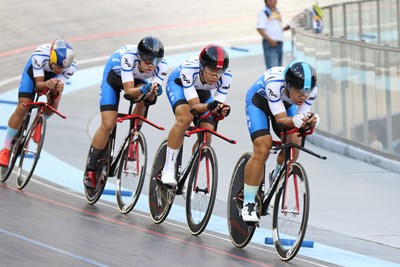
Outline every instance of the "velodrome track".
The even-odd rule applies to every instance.
[[[244,92],[262,72],[263,65],[260,47],[256,44],[259,40],[253,34],[253,27],[248,37],[243,29],[235,36],[230,29],[235,14],[233,10],[221,23],[229,30],[221,33],[200,32],[200,24],[211,25],[210,19],[193,24],[187,42],[173,42],[173,35],[187,28],[187,24],[169,23],[174,26],[154,26],[133,32],[121,31],[102,29],[106,34],[94,33],[80,36],[73,30],[64,34],[77,40],[75,47],[81,47],[80,68],[66,89],[60,108],[69,118],[64,120],[55,117],[49,120],[45,147],[34,178],[22,193],[14,187],[14,176],[0,186],[1,213],[0,232],[0,254],[5,266],[40,266],[47,265],[74,266],[92,265],[101,266],[138,266],[143,264],[172,266],[209,264],[213,266],[253,266],[285,266],[275,256],[273,248],[262,244],[270,225],[269,218],[263,218],[251,245],[241,250],[235,249],[226,236],[226,223],[225,216],[227,187],[233,167],[237,158],[251,147],[245,124],[243,105]],[[203,35],[207,42],[218,41],[226,45],[248,48],[249,52],[230,50],[232,61],[231,68],[234,73],[234,85],[228,98],[233,108],[231,116],[221,124],[220,132],[239,141],[237,145],[232,145],[213,139],[218,154],[220,179],[219,183],[218,202],[206,233],[193,238],[185,227],[183,209],[176,204],[167,221],[160,225],[154,225],[148,216],[146,199],[147,189],[146,184],[138,207],[126,217],[118,213],[111,195],[94,206],[88,206],[82,196],[82,172],[91,136],[99,123],[98,108],[98,87],[103,64],[107,55],[124,43],[132,43],[132,34],[138,41],[145,31],[163,36],[170,53],[167,57],[171,67],[189,54],[197,54],[204,42],[197,42],[198,35]],[[309,147],[329,157],[326,162],[302,156],[300,160],[306,167],[311,180],[312,208],[309,227],[306,238],[316,241],[313,249],[303,248],[298,257],[290,263],[297,266],[399,266],[399,215],[394,212],[398,202],[399,175],[325,151],[311,145]],[[16,97],[17,77],[31,51],[26,44],[32,44],[24,34],[21,39],[14,38],[1,45],[0,58],[4,76],[0,82],[0,100],[10,100]],[[158,104],[151,109],[149,119],[169,129],[173,119],[165,95]],[[143,129],[148,139],[150,163],[158,144],[167,133],[148,128]],[[14,106],[2,103],[0,107],[1,115],[0,126],[4,126]],[[249,21],[252,28],[253,16],[251,12],[249,17],[243,16],[241,26]],[[47,42],[47,38],[30,35],[34,37]],[[24,48],[22,52],[13,52],[17,48]],[[0,130],[1,141],[5,131]],[[58,25],[53,30],[64,29]],[[87,12],[94,19],[97,15]]]

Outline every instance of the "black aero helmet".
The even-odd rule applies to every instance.
[[[223,72],[228,68],[229,64],[229,58],[228,54],[225,49],[220,46],[215,45],[211,44],[212,45],[207,45],[200,53],[199,58],[200,64],[203,69],[207,66],[208,67],[214,70]]]
[[[286,84],[286,87],[289,87],[289,84],[296,87],[300,90],[311,91],[316,85],[317,78],[315,69],[309,64],[303,61],[294,61],[288,65],[284,71],[285,80]]]
[[[154,66],[158,65],[164,56],[164,48],[163,44],[157,37],[151,36],[145,36],[139,43],[137,47],[138,53],[139,58],[141,61],[148,62],[150,61]]]

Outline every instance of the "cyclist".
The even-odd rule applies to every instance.
[[[186,60],[177,68],[170,75],[166,86],[166,90],[169,101],[175,115],[175,122],[168,135],[168,145],[166,153],[166,160],[161,179],[164,184],[175,186],[177,182],[175,175],[175,168],[176,158],[183,143],[184,135],[185,131],[189,126],[195,115],[200,115],[209,111],[213,112],[214,116],[228,116],[230,111],[230,106],[225,104],[227,93],[231,85],[232,75],[228,68],[229,64],[229,57],[224,47],[211,44],[203,48],[198,58],[191,57]],[[201,127],[213,129],[217,126],[213,118],[208,117],[201,122]],[[211,135],[207,135],[207,142],[211,143]],[[213,98],[211,92],[214,88],[216,90]]]
[[[243,221],[255,223],[259,221],[256,211],[255,197],[263,178],[264,165],[269,155],[272,145],[272,140],[269,121],[271,121],[272,129],[278,137],[282,126],[290,128],[317,127],[320,120],[318,114],[314,114],[310,112],[311,105],[317,96],[318,89],[316,85],[317,78],[316,73],[313,67],[307,63],[302,61],[294,61],[286,67],[274,67],[267,70],[248,91],[246,97],[246,110],[247,124],[253,145],[253,152],[252,156],[246,164],[244,172],[244,199],[243,208],[241,212]],[[274,171],[270,173],[270,183],[279,171],[284,159],[282,150],[277,157],[277,164]],[[287,138],[287,142],[300,144],[300,138],[295,134],[290,134]],[[296,149],[294,157],[296,160],[300,151]]]
[[[77,64],[74,60],[74,50],[68,42],[62,39],[56,39],[50,44],[45,44],[38,46],[27,62],[23,71],[18,93],[18,103],[15,110],[9,119],[3,148],[0,153],[0,166],[7,167],[9,163],[11,144],[13,139],[16,135],[29,109],[23,106],[24,103],[30,102],[34,99],[35,93],[49,89],[49,93],[47,96],[47,103],[57,109],[59,105],[65,82],[73,75],[77,68]],[[33,137],[33,141],[37,142],[40,137],[41,128],[37,127]],[[53,113],[50,109],[45,109],[45,116],[49,117]]]
[[[156,103],[156,96],[162,95],[162,84],[167,74],[167,64],[164,58],[164,48],[163,44],[157,37],[151,36],[147,36],[139,41],[138,46],[126,45],[120,48],[111,55],[105,66],[100,91],[100,100],[101,124],[94,135],[90,149],[84,177],[84,185],[88,188],[92,189],[96,187],[96,179],[94,171],[96,167],[97,160],[107,144],[108,138],[116,123],[121,89],[126,94],[133,98],[138,98],[146,94],[144,101],[148,101],[149,105]],[[147,113],[147,105],[142,101],[136,103],[133,113],[143,116]]]

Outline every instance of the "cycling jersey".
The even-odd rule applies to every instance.
[[[73,75],[77,68],[77,65],[75,61],[73,63],[70,67],[64,69],[62,73],[56,74],[52,71],[49,65],[50,53],[51,48],[51,44],[44,44],[37,47],[37,48],[31,56],[25,66],[22,76],[19,89],[19,97],[27,97],[33,99],[34,95],[35,79],[37,77],[44,77],[44,82],[52,78],[57,78],[65,84],[68,79]]]
[[[317,86],[313,89],[303,104],[299,106],[295,105],[289,97],[284,92],[285,88],[284,83],[284,73],[285,67],[273,67],[265,72],[248,91],[246,95],[246,113],[248,129],[250,133],[252,140],[261,135],[270,134],[269,127],[269,119],[271,119],[274,131],[279,137],[279,128],[276,124],[274,116],[285,111],[290,118],[298,113],[306,113],[310,111],[313,102],[317,96],[318,90]]]
[[[120,91],[123,90],[123,83],[128,82],[135,82],[135,86],[139,84],[153,83],[157,83],[161,85],[166,77],[168,68],[167,62],[163,59],[152,72],[148,73],[141,72],[139,69],[139,60],[136,46],[130,45],[125,45],[113,53],[108,60],[104,69],[100,95],[100,106],[102,111],[107,110],[118,110],[119,96]]]
[[[226,102],[227,93],[232,81],[232,75],[229,69],[227,69],[217,82],[211,85],[203,83],[200,78],[200,64],[198,58],[191,57],[186,60],[177,68],[169,76],[166,88],[167,96],[174,111],[176,106],[180,104],[187,103],[188,100],[198,97],[202,103],[208,103],[213,101],[213,99],[217,100],[222,103]],[[210,94],[213,89],[215,92],[214,97]]]

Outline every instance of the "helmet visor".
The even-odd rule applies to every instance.
[[[161,62],[162,58],[152,56],[139,53],[139,60],[142,61],[147,64],[151,64],[155,66],[156,66]]]

